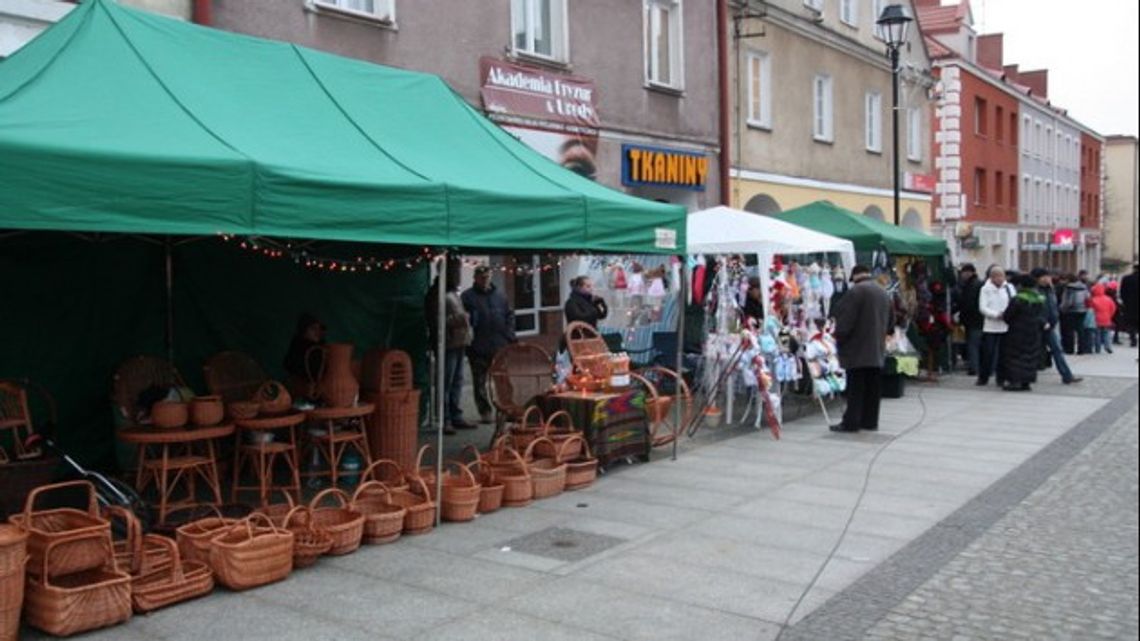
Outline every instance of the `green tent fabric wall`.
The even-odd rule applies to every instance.
[[[581,177],[544,158],[491,123],[436,76],[380,66],[291,45],[215,30],[120,6],[109,0],[88,0],[0,65],[0,228],[189,235],[224,233],[396,244],[639,253],[681,253],[684,247],[684,208],[630,197]]]
[[[947,252],[947,245],[944,240],[909,229],[882,222],[839,207],[827,201],[822,200],[775,215],[779,219],[808,228],[852,241],[857,252],[870,252],[884,248],[892,254],[906,256],[939,257]]]

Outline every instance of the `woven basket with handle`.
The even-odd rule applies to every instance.
[[[332,555],[343,555],[356,551],[361,545],[364,530],[365,516],[351,508],[351,498],[343,491],[336,488],[328,488],[315,495],[309,505],[314,528],[329,534],[333,543],[328,553]],[[322,502],[328,497],[333,497],[339,505],[330,507],[322,507]]]
[[[390,500],[392,504],[406,509],[403,529],[403,533],[409,535],[425,534],[433,529],[435,524],[435,502],[431,500],[429,490],[422,479],[417,478],[413,481],[417,491],[405,490],[393,490],[390,494]]]
[[[473,454],[474,460],[467,464],[469,469],[475,476],[481,485],[478,509],[479,514],[486,514],[498,510],[502,505],[504,490],[504,485],[494,477],[492,470],[484,461],[482,456],[474,445],[469,445],[464,448],[463,452],[470,450]]]
[[[42,572],[54,577],[103,567],[108,560],[105,549],[111,545],[111,539],[109,522],[100,516],[94,485],[86,481],[70,481],[42,486],[29,493],[23,513],[12,515],[9,519],[11,523],[28,531],[27,549],[29,574],[38,575]],[[38,497],[70,488],[83,490],[87,495],[87,509],[61,508],[36,511],[35,507]],[[44,563],[45,550],[55,541],[63,542],[53,547],[51,563]],[[101,539],[106,538],[106,546]]]
[[[528,470],[533,482],[535,499],[549,498],[562,493],[565,488],[567,472],[567,466],[556,459],[538,458],[534,456],[534,449],[544,443],[553,448],[553,443],[544,436],[532,442],[526,449],[523,459],[527,462]]]
[[[520,507],[530,504],[535,497],[533,483],[528,466],[523,458],[515,448],[507,444],[506,436],[497,441],[496,446],[484,456],[483,461],[493,478],[504,486],[502,501],[502,505],[508,507]]]
[[[214,587],[213,571],[204,563],[192,561],[183,561],[179,554],[177,544],[169,538],[157,535],[147,534],[142,546],[161,548],[165,549],[162,558],[168,558],[172,561],[161,567],[150,567],[144,562],[139,574],[131,581],[131,597],[134,613],[145,613],[205,595],[212,591]]]
[[[193,561],[210,564],[210,542],[213,537],[235,525],[240,519],[224,517],[218,509],[214,507],[215,516],[209,516],[186,523],[176,529],[175,534],[181,557],[184,561]]]
[[[447,468],[456,470],[457,474],[444,477],[441,502],[441,518],[446,521],[461,522],[473,520],[477,513],[482,487],[478,480],[466,464],[456,461],[448,461]]]
[[[285,578],[292,572],[294,539],[293,533],[278,527],[262,514],[254,513],[213,537],[210,543],[210,565],[214,570],[217,582],[232,590],[242,590],[268,584]]]
[[[566,475],[565,490],[569,491],[588,487],[596,480],[598,471],[598,460],[591,453],[584,437],[577,435],[573,438],[580,441],[575,448],[572,440],[567,440],[563,445],[566,451],[572,452],[577,449],[577,454],[558,457],[558,461],[566,465]]]
[[[308,567],[312,565],[323,555],[329,552],[333,545],[333,539],[327,532],[314,528],[310,507],[302,505],[294,507],[283,520],[282,526],[294,534],[293,569]]]
[[[99,532],[88,532],[53,538],[45,545],[38,560],[39,568],[33,574],[30,567],[26,587],[24,610],[25,622],[30,626],[57,636],[65,636],[122,623],[130,618],[132,610],[130,576],[114,568],[110,536]],[[101,566],[61,575],[54,574],[52,568],[60,567],[55,554],[61,551],[70,556],[69,543],[85,541],[92,547],[102,548],[104,562]]]
[[[366,481],[358,486],[353,495],[351,505],[352,509],[362,514],[365,519],[363,538],[363,543],[372,545],[394,542],[402,533],[406,509],[391,502],[391,492],[382,481]]]

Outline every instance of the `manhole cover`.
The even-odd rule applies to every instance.
[[[519,552],[569,562],[581,561],[625,542],[626,539],[586,532],[569,528],[552,527],[502,543],[502,547],[507,548],[513,552]]]

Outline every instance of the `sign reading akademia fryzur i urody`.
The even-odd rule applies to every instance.
[[[624,144],[622,148],[622,184],[629,186],[654,186],[679,188],[700,191],[705,189],[708,177],[709,159],[706,154],[663,148]]]
[[[599,127],[600,123],[596,107],[596,90],[592,81],[582,78],[556,74],[487,57],[480,59],[482,81],[481,96],[488,113],[494,115],[515,115],[592,129]]]

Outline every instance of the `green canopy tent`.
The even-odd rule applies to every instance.
[[[803,227],[849,240],[853,243],[856,252],[872,252],[884,249],[892,255],[927,257],[943,257],[948,249],[945,241],[916,231],[882,222],[839,207],[827,201],[821,200],[775,215],[780,219]]]
[[[313,273],[291,262],[244,255],[216,240],[178,245],[184,239],[225,235],[346,243],[344,253],[383,243],[388,256],[419,255],[424,247],[624,253],[679,253],[684,247],[684,209],[633,198],[566,171],[500,130],[435,76],[384,67],[286,44],[217,31],[119,6],[108,0],[89,0],[8,59],[0,61],[0,221],[5,308],[0,328],[11,336],[34,338],[0,354],[0,376],[50,372],[49,380],[76,391],[59,404],[79,398],[92,410],[60,418],[77,426],[65,444],[95,451],[108,440],[106,400],[110,359],[159,350],[153,329],[163,327],[163,296],[174,297],[181,352],[201,356],[206,350],[251,342],[266,355],[304,305],[342,305],[347,298],[356,315],[344,317],[339,339],[364,342],[421,310],[427,272],[409,261],[411,279],[382,275]],[[396,343],[410,350],[423,346],[422,320],[395,327]],[[130,238],[160,238],[161,245],[131,242]]]

